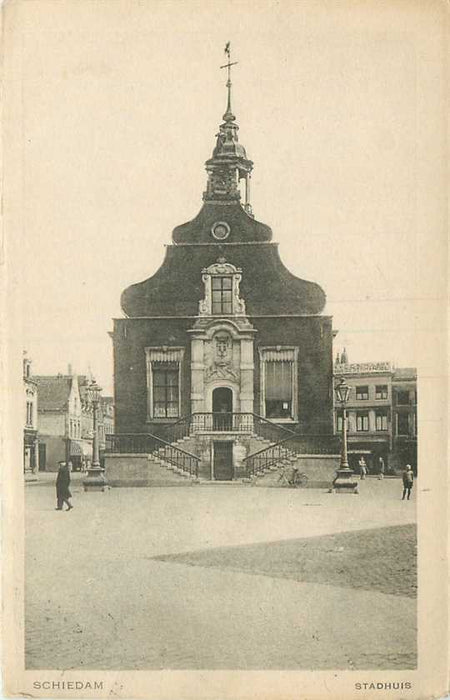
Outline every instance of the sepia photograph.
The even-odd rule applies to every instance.
[[[447,685],[447,604],[446,319],[447,289],[445,56],[447,11],[444,3],[348,1],[223,2],[16,0],[4,6],[5,104],[4,110],[3,379],[7,400],[2,416],[5,451],[4,581],[5,645],[3,672],[7,697],[234,698],[428,698],[445,696]]]

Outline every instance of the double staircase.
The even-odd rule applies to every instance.
[[[340,451],[336,436],[330,435],[302,435],[253,413],[195,413],[184,417],[172,424],[161,429],[157,435],[140,433],[111,435],[107,437],[105,455],[112,454],[145,455],[155,469],[171,471],[177,482],[186,479],[197,482],[212,480],[210,461],[202,459],[202,445],[211,440],[227,437],[236,438],[246,446],[247,456],[243,458],[239,476],[243,481],[253,483],[264,479],[265,475],[296,466],[305,455],[335,455]]]

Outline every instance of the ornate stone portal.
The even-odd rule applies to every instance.
[[[239,285],[241,278],[241,270],[220,257],[217,262],[202,271],[202,277],[205,287],[205,297],[199,302],[199,316],[190,332],[191,336],[191,412],[213,412],[213,390],[219,387],[231,388],[233,395],[232,411],[245,413],[254,411],[254,380],[253,341],[255,330],[245,315],[245,302],[240,298]],[[223,304],[225,309],[231,313],[215,314],[215,303],[213,299],[213,286],[220,286],[215,280],[219,279],[227,279],[226,289],[223,295],[226,300]]]

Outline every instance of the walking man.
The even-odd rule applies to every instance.
[[[63,505],[65,502],[67,506],[67,510],[71,510],[73,507],[70,502],[71,494],[69,487],[70,483],[70,472],[69,465],[64,462],[61,462],[59,468],[56,483],[57,505],[56,510],[63,510]]]
[[[380,480],[384,479],[385,467],[384,459],[381,455],[379,458],[379,470],[378,479]]]
[[[414,478],[413,471],[409,463],[404,470],[402,475],[403,481],[403,491],[402,500],[404,500],[406,495],[408,500],[410,500],[411,489],[412,489]]]

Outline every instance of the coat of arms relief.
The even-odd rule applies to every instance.
[[[234,381],[238,381],[239,377],[233,366],[233,342],[230,334],[223,331],[214,336],[210,344],[209,351],[209,356],[205,373],[205,378],[210,381],[216,379],[230,379]]]

